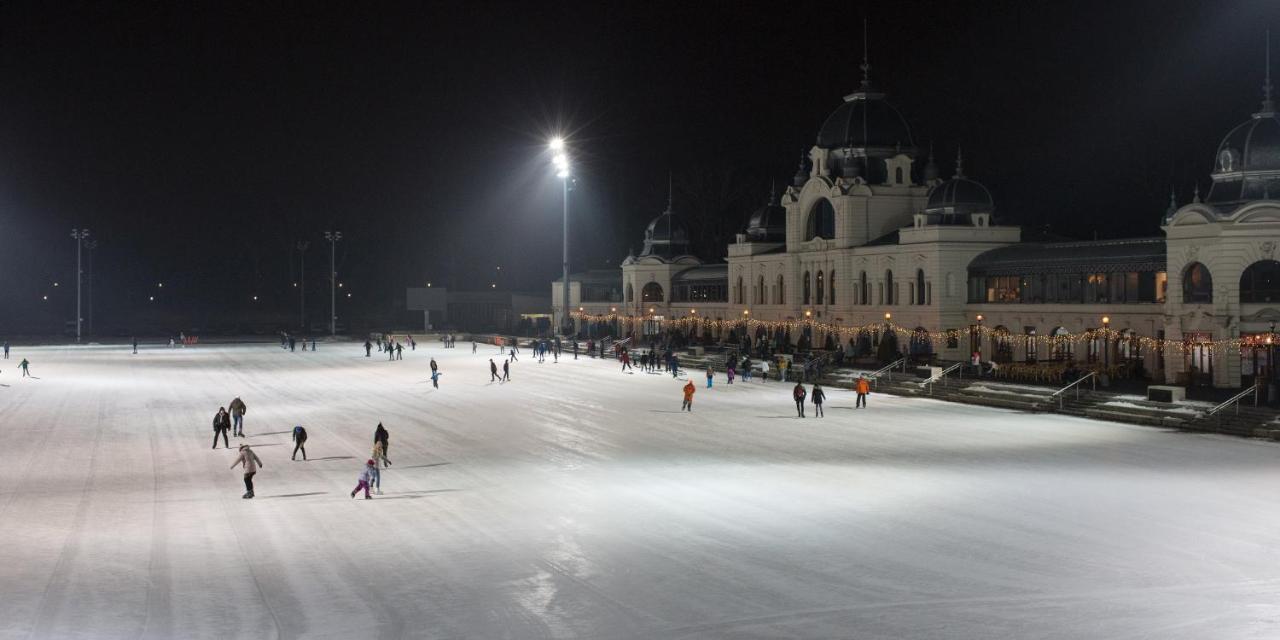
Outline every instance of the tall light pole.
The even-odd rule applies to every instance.
[[[94,289],[94,253],[98,244],[96,240],[88,240],[84,242],[84,247],[89,250],[88,259],[88,311],[87,315],[88,319],[88,332],[94,336],[94,297],[93,293]]]
[[[569,289],[570,285],[569,262],[569,187],[571,176],[568,157],[566,152],[564,138],[556,137],[550,141],[549,147],[553,154],[553,163],[557,170],[556,175],[562,180],[563,194],[563,214],[562,299],[562,318],[561,331],[562,335],[567,335],[573,327],[569,310],[570,300]]]
[[[300,325],[303,330],[307,331],[305,311],[305,252],[309,246],[309,241],[299,241],[296,246],[300,253],[300,283],[299,287],[300,291]]]
[[[324,234],[325,239],[331,243],[331,267],[330,271],[331,281],[331,315],[330,320],[331,332],[331,336],[336,336],[336,242],[342,239],[342,233],[337,231],[332,232],[326,231]]]
[[[76,325],[76,340],[78,345],[81,341],[82,331],[82,317],[81,298],[82,276],[83,272],[82,267],[82,250],[84,243],[89,236],[89,230],[85,229],[77,229],[73,228],[70,235],[76,240],[77,252],[77,270],[76,279],[77,299],[76,314],[77,312]]]

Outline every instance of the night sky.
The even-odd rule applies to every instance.
[[[740,227],[776,181],[785,185],[825,118],[858,83],[866,17],[873,82],[905,116],[920,147],[933,146],[947,176],[958,144],[964,148],[966,174],[988,184],[1002,220],[1081,238],[1156,234],[1172,186],[1185,204],[1197,179],[1206,192],[1214,151],[1223,134],[1259,108],[1265,28],[1280,27],[1280,2],[936,3],[512,3],[300,5],[5,2],[0,15],[0,333],[74,318],[75,226],[89,227],[94,237],[97,323],[126,333],[141,315],[184,326],[221,326],[272,313],[297,315],[298,241],[304,240],[309,314],[324,319],[328,249],[321,232],[338,228],[338,277],[352,297],[339,303],[339,315],[396,314],[406,285],[546,291],[560,268],[560,185],[549,167],[545,139],[564,131],[575,161],[574,269],[614,265],[641,241],[644,224],[666,206],[668,172],[675,178],[675,203],[706,247]]]

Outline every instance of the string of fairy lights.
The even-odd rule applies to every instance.
[[[883,321],[857,325],[837,324],[810,319],[762,320],[750,317],[748,312],[741,319],[714,319],[697,315],[695,310],[685,317],[659,319],[649,316],[628,315],[619,313],[593,314],[580,311],[571,313],[571,317],[586,322],[608,322],[631,323],[656,322],[663,326],[687,331],[696,328],[725,331],[746,329],[752,333],[762,328],[771,335],[777,332],[800,331],[805,329],[840,336],[841,341],[848,337],[856,338],[861,335],[892,332],[902,339],[949,343],[975,334],[992,341],[1034,341],[1038,346],[1054,351],[1073,350],[1076,345],[1105,340],[1134,345],[1141,349],[1179,351],[1188,349],[1237,350],[1243,347],[1264,347],[1280,343],[1280,335],[1264,334],[1214,340],[1197,339],[1173,340],[1137,334],[1131,330],[1116,330],[1109,327],[1105,318],[1103,328],[1095,328],[1075,333],[1052,335],[1015,334],[1002,328],[986,326],[980,323],[965,328],[932,331],[895,324],[888,312]]]

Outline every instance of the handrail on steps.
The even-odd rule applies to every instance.
[[[1075,387],[1075,397],[1079,400],[1080,384],[1087,380],[1091,380],[1092,391],[1096,391],[1097,377],[1097,373],[1092,371],[1051,394],[1050,398],[1057,398],[1059,406],[1059,410],[1063,408],[1063,396],[1064,392]]]
[[[880,369],[865,376],[871,380],[874,386],[878,389],[878,381],[881,375],[886,375],[889,381],[892,381],[891,370],[901,364],[904,373],[906,369],[907,358],[903,357]]]
[[[1242,391],[1226,401],[1214,407],[1206,412],[1205,417],[1216,415],[1223,409],[1229,406],[1235,405],[1235,413],[1239,415],[1239,402],[1252,393],[1254,397],[1254,406],[1258,405],[1258,390],[1261,384],[1255,384],[1250,387]]]
[[[926,386],[928,395],[932,395],[933,385],[938,382],[946,378],[952,371],[959,371],[958,377],[962,379],[963,371],[963,366],[967,363],[963,362],[958,362],[946,368],[935,378],[930,378],[925,385]]]

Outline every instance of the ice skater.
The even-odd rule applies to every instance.
[[[243,478],[246,490],[246,492],[241,498],[250,499],[254,498],[254,491],[253,478],[259,467],[265,466],[252,450],[247,443],[239,445],[239,454],[230,469],[234,469],[236,466],[244,464],[244,474]]]
[[[370,480],[370,489],[374,491],[377,495],[381,495],[380,484],[380,467],[382,459],[386,457],[382,451],[382,447],[381,443],[375,443],[372,449],[372,456],[373,465]]]
[[[819,383],[814,383],[810,398],[814,406],[815,417],[824,417],[823,408],[823,403],[825,399],[825,394]]]
[[[491,357],[490,362],[491,382],[499,381],[498,370],[497,365]]]
[[[477,344],[475,340],[472,340],[472,353],[473,355],[477,353]]]
[[[22,372],[22,378],[30,377],[29,368],[29,361],[24,357],[18,365]]]
[[[683,387],[683,396],[682,411],[687,411],[691,412],[693,397],[696,391],[696,387],[690,379]]]
[[[371,357],[372,344],[367,338],[363,346],[366,352],[366,358]]]
[[[501,379],[504,383],[510,381],[509,372],[509,368],[510,360],[505,360],[503,366],[503,375]]]
[[[438,366],[436,362],[432,356],[429,365],[433,380],[433,382],[438,371]]]
[[[315,337],[314,336],[311,340],[311,349],[313,353],[317,350],[317,341]]]
[[[793,389],[793,399],[795,400],[797,409],[798,416],[796,417],[802,418],[806,417],[804,407],[807,393],[801,383],[797,382],[796,386]]]
[[[620,358],[622,362],[622,373],[632,369],[631,360],[629,354],[626,350],[622,350]]]
[[[727,374],[727,385],[732,385],[733,384],[736,372],[736,357],[730,357],[729,361],[728,361],[726,370]]]
[[[135,336],[132,340],[132,352],[135,356],[136,355],[138,351],[138,340]]]
[[[403,360],[403,344],[398,342],[397,341],[396,348],[396,360]]]
[[[670,371],[673,378],[677,378],[679,371],[679,361],[676,355],[672,354],[669,361]]]
[[[216,443],[220,434],[224,442],[224,448],[229,448],[229,442],[227,433],[231,427],[230,417],[224,407],[220,407],[213,419],[213,424],[214,436],[212,449],[216,449]]]
[[[712,369],[709,365],[706,370],[706,386],[708,389],[712,388],[714,374]]]
[[[232,428],[233,436],[238,437],[244,437],[243,430],[243,420],[244,416],[247,412],[247,407],[243,400],[237,396],[230,402],[228,406],[232,422]]]
[[[6,340],[3,344],[3,358],[7,360],[9,358],[10,348],[10,343]]]
[[[384,455],[389,454],[389,434],[380,421],[377,426],[375,431],[374,438],[375,443],[381,443],[383,447]],[[389,466],[391,463],[388,459],[386,463]]]
[[[296,460],[297,454],[301,451],[304,462],[307,458],[305,448],[305,444],[307,440],[307,433],[304,427],[298,425],[293,428],[292,438],[295,443],[295,448],[290,460]]]
[[[358,477],[358,483],[350,494],[353,499],[359,491],[364,490],[364,499],[371,499],[370,490],[370,483],[376,472],[375,460],[369,459]]]
[[[749,356],[746,356],[742,361],[740,370],[743,381],[749,383],[752,378],[752,363]]]
[[[869,382],[864,375],[860,375],[857,380],[855,385],[855,389],[857,396],[855,408],[866,408],[866,398],[869,393],[870,387]]]

